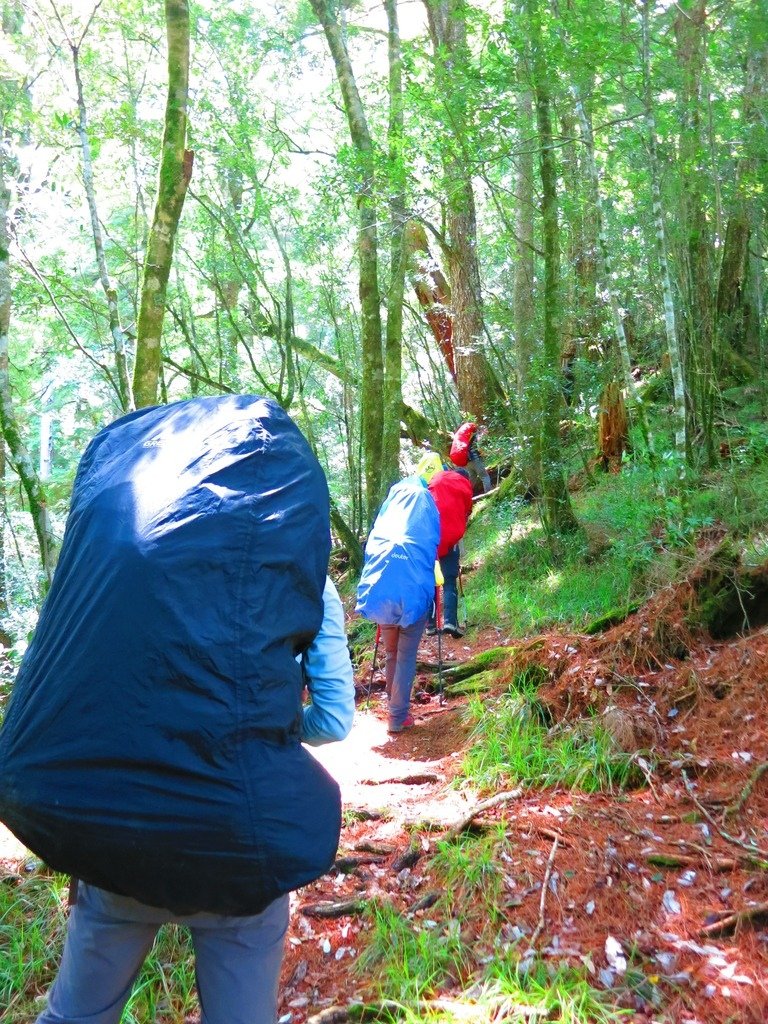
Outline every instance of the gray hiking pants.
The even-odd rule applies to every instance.
[[[388,711],[390,727],[400,727],[408,717],[412,688],[416,673],[418,648],[427,620],[425,615],[415,623],[405,628],[394,626],[381,626],[381,634],[385,651],[385,670],[386,688],[389,700]]]
[[[201,1010],[201,1024],[275,1024],[279,976],[288,921],[289,896],[279,897],[258,916],[236,917],[201,913],[180,917],[80,882],[76,902],[71,911],[60,969],[48,996],[47,1007],[37,1019],[37,1024],[118,1024],[135,980],[160,926],[166,922],[189,926],[195,953],[196,980]]]

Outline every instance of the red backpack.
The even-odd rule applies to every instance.
[[[450,451],[450,459],[456,466],[463,467],[467,465],[469,460],[469,449],[473,438],[477,430],[477,425],[473,422],[466,422],[459,427],[453,436],[453,440]]]

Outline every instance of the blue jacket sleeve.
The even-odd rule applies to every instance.
[[[312,746],[345,739],[351,729],[354,715],[355,697],[353,674],[345,633],[343,608],[334,584],[327,577],[323,594],[324,616],[320,630],[302,659],[311,701],[303,710],[302,741]]]

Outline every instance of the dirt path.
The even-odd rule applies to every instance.
[[[636,723],[644,716],[657,721],[658,754],[669,759],[647,788],[617,794],[534,791],[481,816],[479,830],[502,822],[508,844],[503,855],[504,915],[489,950],[486,912],[480,894],[462,896],[461,936],[479,970],[489,956],[524,960],[533,935],[538,956],[558,967],[586,968],[595,987],[605,990],[613,1004],[631,1009],[635,1024],[765,1024],[768,1013],[768,872],[757,864],[696,807],[685,784],[681,764],[695,780],[697,799],[721,805],[741,792],[751,766],[768,758],[768,745],[762,703],[768,664],[768,632],[760,629],[752,636],[694,649],[683,662],[665,662],[643,672],[638,689],[610,695]],[[445,887],[430,863],[442,831],[466,817],[479,797],[461,778],[461,750],[468,742],[459,700],[442,708],[425,694],[426,703],[415,705],[417,728],[393,738],[386,735],[383,701],[360,713],[346,743],[318,750],[317,756],[340,782],[346,811],[337,870],[296,895],[285,966],[280,1011],[283,1024],[299,1024],[326,1007],[374,997],[355,968],[362,928],[369,927],[356,908],[333,920],[312,916],[313,906],[374,898],[395,907],[416,927],[434,927],[438,909],[418,909],[421,901]],[[553,667],[553,701],[561,684],[599,677],[606,640],[553,636],[537,648]],[[753,791],[737,833],[768,838],[768,774]],[[690,691],[690,677],[703,679],[719,696],[710,699],[702,686],[694,706],[678,716],[673,695]],[[452,653],[460,658],[500,642],[495,632]],[[414,825],[432,825],[417,832],[416,858],[403,867],[402,855],[412,849]],[[741,689],[733,688],[735,664],[740,666]],[[366,864],[364,850],[379,849],[380,855]],[[459,984],[445,994],[462,998]]]
[[[461,775],[462,751],[469,739],[460,698],[443,705],[418,686],[414,706],[417,728],[393,737],[386,733],[386,712],[379,684],[345,742],[312,751],[340,783],[344,805],[344,824],[336,869],[295,895],[281,989],[281,1024],[303,1024],[322,1009],[376,996],[355,968],[369,920],[360,913],[359,902],[375,899],[392,907],[418,930],[458,926],[476,977],[490,958],[523,961],[534,937],[538,956],[555,967],[583,969],[614,1004],[630,1008],[632,1024],[763,1024],[768,1018],[768,871],[749,857],[742,843],[751,836],[768,848],[768,771],[757,781],[740,813],[724,827],[723,808],[741,794],[755,767],[768,760],[768,729],[764,712],[768,659],[768,628],[720,643],[701,643],[681,659],[639,661],[637,638],[647,634],[645,619],[599,638],[548,635],[535,648],[553,678],[543,697],[552,704],[600,692],[632,722],[653,721],[657,766],[647,787],[617,794],[530,791],[476,819],[477,833],[505,837],[498,866],[502,915],[489,939],[487,911],[480,892],[456,892],[456,921],[445,920],[446,910],[426,904],[446,887],[431,861],[441,837],[475,807],[479,796]],[[493,632],[448,647],[445,657],[460,660],[506,639]],[[13,838],[0,830],[0,858],[17,864],[27,854]],[[314,917],[313,908],[357,900],[338,918]],[[458,982],[444,993],[462,1000],[464,988]],[[426,640],[420,655],[430,661],[436,653]],[[631,679],[632,685],[612,689],[610,679]],[[694,780],[696,804],[684,780]]]

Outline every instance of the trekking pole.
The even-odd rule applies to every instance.
[[[459,625],[465,628],[467,627],[467,616],[466,599],[464,590],[461,566],[459,564],[459,569],[457,582],[458,586],[458,595],[459,599],[458,604],[458,611]]]
[[[371,696],[372,687],[376,664],[377,654],[381,633],[381,626],[377,624],[373,657],[371,671],[366,696],[366,700],[369,701]]]
[[[442,663],[442,589],[439,585],[436,589],[436,615],[435,619],[437,630],[438,662],[438,690],[439,704],[443,705],[445,701],[443,686]]]

